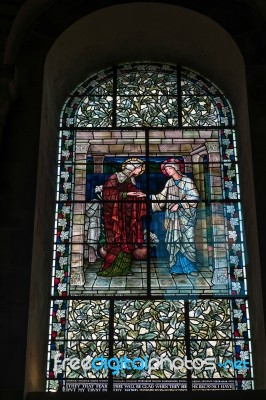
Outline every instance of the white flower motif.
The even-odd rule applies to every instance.
[[[53,370],[54,372],[56,377],[59,373],[60,374],[63,372],[62,368],[62,364],[57,364],[56,369],[55,366]],[[54,382],[50,382],[52,383],[51,386],[53,389],[57,389],[58,387],[58,385],[56,381]]]
[[[249,359],[249,352],[247,351],[242,351],[244,350],[240,351],[240,356],[241,360],[245,360]],[[239,323],[238,325],[240,325]]]
[[[245,303],[245,300],[241,299],[236,299],[235,301],[237,305],[241,305]]]
[[[62,212],[63,214],[67,214],[70,213],[70,206],[63,206],[62,208]]]
[[[190,77],[193,79],[197,79],[197,78],[196,74],[190,71],[188,75]],[[200,81],[198,83],[199,85],[202,84]]]
[[[215,94],[217,90],[216,88],[212,86],[212,87],[209,88],[210,93]]]
[[[225,187],[229,188],[231,190],[233,187],[233,182],[231,181],[225,181]]]
[[[242,336],[243,334],[244,333],[242,332],[247,331],[247,324],[245,323],[238,323],[238,325],[237,326],[239,331]],[[248,355],[248,352],[245,352],[244,351],[240,352],[240,356],[241,354],[242,353],[247,353]],[[243,358],[242,355],[241,358]]]
[[[64,305],[63,304],[63,300],[56,300],[55,299],[54,304],[56,304],[60,306]]]
[[[232,290],[237,292],[238,293],[240,292],[241,288],[241,286],[239,282],[232,282]]]
[[[71,134],[69,131],[63,131],[63,136],[64,136],[68,138]]]
[[[198,86],[203,87],[205,85],[204,82],[200,81],[198,81],[197,84]]]
[[[234,243],[232,246],[233,250],[236,252],[240,250],[241,250],[241,245],[238,243]],[[231,219],[230,222],[231,224]]]
[[[228,196],[230,199],[237,199],[237,192],[230,192]]]
[[[59,263],[62,268],[63,265],[67,265],[68,261],[68,257],[60,257],[59,259]]]
[[[228,149],[225,151],[225,155],[226,154],[228,158],[232,155],[234,154],[234,150],[232,149]]]
[[[62,156],[63,156],[67,158],[68,158],[70,154],[69,150],[62,150]]]
[[[244,270],[240,269],[235,268],[234,271],[234,275],[237,280],[241,277],[243,277],[243,271]]]
[[[60,201],[64,201],[68,200],[68,194],[62,193],[60,195]]]
[[[65,317],[66,313],[66,310],[57,310],[56,315],[58,320],[60,320],[60,319]]]
[[[228,107],[222,107],[222,110],[224,114],[226,114],[230,112]]]
[[[235,318],[241,319],[243,315],[243,313],[241,309],[235,309],[234,311],[233,309],[234,317]]]
[[[234,169],[230,170],[230,168],[227,172],[227,175],[230,179],[235,176],[235,170]]]
[[[228,231],[229,237],[230,238],[234,240],[234,242],[237,238],[237,234],[235,230],[231,231]]]
[[[229,213],[233,214],[235,211],[235,207],[232,205],[226,207],[227,211],[227,213]]]
[[[59,219],[58,222],[58,226],[62,226],[64,229],[67,225],[67,220],[65,219]]]
[[[244,390],[248,390],[252,389],[251,381],[242,381],[242,389]]]
[[[64,190],[66,191],[70,189],[71,189],[71,183],[69,182],[65,182],[63,185]]]
[[[59,283],[58,286],[58,291],[61,292],[66,291],[66,283]]]
[[[232,227],[239,225],[239,221],[238,218],[230,218],[230,223]]]
[[[63,270],[57,270],[56,273],[56,277],[61,279],[64,278],[65,274]]]
[[[227,139],[222,139],[222,144],[226,146],[230,145],[230,141],[227,137]]]
[[[62,345],[63,347],[65,343],[62,339],[60,340],[56,340],[55,346],[55,350],[56,348],[59,352]]]
[[[74,121],[74,118],[67,118],[66,120],[66,124],[69,125],[73,125]]]
[[[62,171],[61,173],[61,177],[66,180],[68,180],[69,176],[69,172],[67,171]]]
[[[64,244],[61,244],[57,246],[57,251],[61,253],[64,253],[66,248]]]
[[[73,144],[73,140],[66,140],[64,143],[65,146],[68,147],[72,145]]]
[[[225,165],[228,169],[229,171],[231,169],[232,165],[231,161],[227,160],[224,160],[224,163]]]
[[[57,391],[59,387],[59,383],[56,381],[54,381],[50,380],[49,383],[49,387],[48,391]]]
[[[54,359],[57,355],[61,355],[61,352],[57,350],[52,350],[51,353],[51,358]]]
[[[238,370],[238,374],[243,375],[245,378],[247,375],[247,369],[243,369],[245,368]]]
[[[221,117],[221,123],[223,123],[227,125],[228,123],[229,122],[227,117]]]
[[[240,346],[241,349],[244,348],[245,344],[245,341],[243,340],[237,340],[236,343],[237,346]]]
[[[238,256],[230,256],[230,263],[238,265],[239,261],[239,260]]]
[[[60,332],[62,328],[61,323],[54,323],[52,327],[53,331]]]
[[[60,365],[61,364],[57,364],[56,368],[57,367],[56,369],[54,366],[53,372],[54,370],[55,374],[60,374],[62,371],[62,364]],[[55,359],[56,356],[59,355],[61,356],[61,352],[57,350],[52,350],[51,353],[51,358],[54,359]]]
[[[61,241],[62,240],[67,240],[69,236],[69,232],[67,231],[62,231],[60,234]]]

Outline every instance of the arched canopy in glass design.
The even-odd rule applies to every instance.
[[[198,73],[177,65],[148,62],[138,62],[109,68],[90,77],[76,88],[66,101],[60,117],[51,306],[47,378],[47,390],[51,391],[192,390],[244,390],[253,388],[253,379],[247,294],[245,238],[242,216],[235,124],[232,108],[227,98],[219,88]]]

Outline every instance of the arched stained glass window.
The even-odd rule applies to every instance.
[[[89,78],[72,93],[64,105],[60,120],[57,189],[55,224],[47,387],[47,391],[131,391],[253,389],[253,379],[245,268],[246,260],[239,182],[238,163],[233,112],[229,102],[219,88],[197,73],[179,66],[155,63],[133,63],[107,69]]]

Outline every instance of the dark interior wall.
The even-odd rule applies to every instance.
[[[50,2],[50,7],[44,8],[41,14],[26,28],[24,37],[20,38],[16,51],[12,56],[13,64],[2,69],[5,90],[1,94],[1,111],[3,115],[9,110],[4,121],[0,156],[1,172],[1,193],[0,197],[2,214],[1,223],[1,292],[1,314],[2,328],[0,333],[1,351],[1,360],[5,360],[5,370],[1,377],[1,391],[15,398],[22,397],[24,387],[29,299],[32,258],[33,235],[39,235],[38,228],[44,225],[47,232],[52,230],[52,212],[49,208],[43,220],[43,209],[36,207],[36,187],[38,158],[41,154],[43,165],[54,167],[56,144],[43,138],[40,146],[45,146],[45,152],[39,150],[39,138],[41,125],[44,67],[45,60],[49,50],[60,34],[76,21],[94,11],[115,4],[133,2],[111,1],[86,1],[76,0],[74,9],[72,0]],[[167,3],[184,6],[210,17],[224,28],[236,42],[243,56],[246,69],[246,73],[251,141],[251,149],[246,148],[242,149],[242,161],[252,156],[254,176],[261,264],[265,264],[265,223],[263,178],[265,171],[263,148],[263,137],[265,126],[265,94],[266,82],[265,67],[266,23],[259,8],[251,8],[251,2],[245,1],[176,1],[167,1]],[[37,338],[31,360],[31,370],[33,382],[35,370],[38,376],[38,364],[46,365],[43,351],[38,352],[44,345],[41,332],[47,333],[48,289],[50,279],[49,250],[51,245],[49,241],[40,245],[33,259],[33,265],[46,265],[47,269],[41,268],[42,274],[36,280],[36,273],[31,295],[31,313],[38,312],[35,306],[38,302],[40,309],[46,310],[46,315],[41,315],[35,334]],[[53,177],[51,172],[49,190],[43,190],[44,202],[52,196],[54,185]],[[106,32],[104,25],[95,32],[95,40]],[[256,223],[254,214],[248,214],[247,226]],[[53,92],[47,91],[48,100],[47,104],[53,104]],[[266,282],[265,272],[262,267],[261,276],[263,289]],[[145,32],[143,25],[137,26],[140,19],[136,18],[135,22],[139,32]],[[113,52],[109,48],[106,62],[110,62]],[[58,85],[64,80],[65,76],[58,76]],[[39,171],[40,180],[45,175],[43,171]],[[254,323],[260,325],[259,314]],[[136,50],[141,36],[136,38]],[[151,6],[150,2],[146,2],[147,11]],[[159,28],[154,24],[154,33]],[[50,120],[45,127],[49,129]],[[196,28],[189,26],[189,31]],[[260,278],[257,271],[256,280]],[[244,191],[248,198],[248,190]],[[37,224],[40,217],[41,223]],[[49,112],[43,114],[49,116]]]

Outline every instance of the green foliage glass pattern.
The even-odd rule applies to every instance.
[[[161,127],[216,126],[231,126],[234,122],[232,110],[227,100],[221,91],[208,80],[185,68],[181,68],[174,65],[143,63],[127,64],[103,71],[95,76],[90,78],[77,88],[65,105],[61,118],[61,124],[62,128],[75,126],[84,128],[113,127]]]
[[[163,340],[179,338],[184,338],[185,332],[184,309],[184,303],[180,301],[174,301],[170,302],[159,300],[151,301],[135,300],[130,302],[126,301],[116,301],[114,310],[115,314],[114,319],[114,339],[129,340],[152,340],[154,339]]]
[[[117,96],[117,126],[122,127],[129,126],[133,127],[146,126],[156,126],[160,127],[167,126],[176,126],[178,123],[178,112],[177,99],[175,98],[163,96],[150,96],[145,95],[141,96],[123,97]]]
[[[172,385],[172,390],[215,390],[224,384],[233,390],[247,390],[253,388],[253,379],[248,306],[246,299],[244,245],[234,122],[234,117],[230,104],[220,89],[207,79],[197,73],[186,68],[171,64],[138,62],[109,68],[87,79],[73,91],[64,106],[60,119],[59,159],[55,233],[53,281],[50,319],[47,391],[77,391],[80,384],[86,391],[132,389],[134,383],[150,381],[149,388]],[[82,218],[87,209],[84,205],[86,200],[80,197],[84,189],[85,163],[90,163],[90,175],[94,174],[97,163],[98,175],[116,172],[116,164],[108,169],[100,158],[103,153],[111,155],[115,159],[136,154],[140,157],[161,157],[171,153],[176,157],[197,152],[201,146],[216,154],[215,163],[208,165],[215,179],[215,191],[204,194],[204,201],[211,203],[198,208],[206,221],[213,212],[218,221],[216,233],[210,233],[210,228],[202,222],[201,231],[206,234],[198,245],[207,248],[207,241],[212,238],[214,247],[208,245],[208,252],[222,251],[218,244],[228,236],[226,253],[228,269],[217,269],[216,284],[222,286],[231,275],[226,298],[217,298],[210,289],[196,293],[192,277],[182,295],[176,296],[176,286],[168,284],[162,268],[150,266],[150,270],[140,281],[135,277],[143,272],[136,268],[136,276],[127,278],[127,283],[142,282],[134,288],[139,292],[124,292],[122,300],[119,293],[109,291],[106,282],[86,294],[72,265],[79,261],[79,247],[84,244],[79,235],[79,229],[88,228]],[[216,359],[216,369],[204,370],[182,368],[173,370],[166,363],[163,369],[154,369],[150,374],[145,370],[121,370],[115,377],[107,370],[74,368],[69,362],[65,371],[55,367],[54,358],[58,354],[62,362],[68,358],[102,357],[167,357],[171,360],[177,357],[190,359],[212,357]],[[237,370],[227,369],[220,366],[228,359],[235,361],[248,360],[250,368]],[[139,285],[147,285],[149,272],[151,278],[151,291],[148,297]],[[88,142],[98,162],[87,160]],[[193,163],[200,181],[202,164]],[[156,269],[160,275],[158,279],[158,290],[153,287]],[[77,220],[78,227],[74,238],[73,227]],[[95,275],[92,264],[86,266]],[[216,173],[220,167],[221,176]]]

